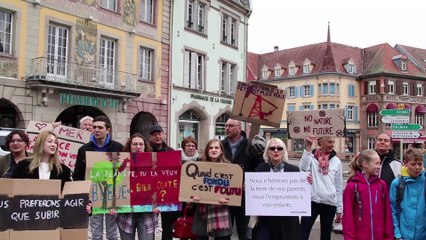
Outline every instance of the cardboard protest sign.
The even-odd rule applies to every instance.
[[[307,180],[308,172],[287,172],[283,173],[279,172],[257,172],[255,173],[245,173],[245,199],[246,215],[251,216],[311,216],[311,186]]]
[[[88,203],[88,195],[91,183],[87,181],[73,182],[66,182],[61,195],[61,181],[57,180],[16,179],[0,179],[0,194],[2,200],[7,195],[8,199],[4,202],[1,209],[2,213],[1,218],[9,222],[7,225],[1,224],[0,236],[7,236],[10,240],[21,239],[42,239],[55,240],[60,239],[60,233],[63,229],[71,228],[74,233],[78,233],[87,237],[88,216],[85,210]],[[69,237],[69,233],[61,233],[65,237]]]
[[[238,82],[232,112],[232,118],[248,122],[271,126],[276,127],[280,127],[284,107],[285,99],[285,90],[277,88],[277,86],[260,83],[252,83]]]
[[[344,137],[346,130],[346,125],[344,113],[344,109],[333,109],[331,110],[315,110],[309,111],[287,112],[287,120],[288,138],[296,139],[300,139],[305,138],[310,135],[321,136],[327,136]]]
[[[118,213],[135,212],[152,212],[156,206],[161,212],[170,211],[176,211],[182,209],[178,199],[180,177],[181,151],[172,151],[170,152],[152,152],[140,153],[118,152],[113,153],[97,152],[86,152],[86,179],[91,180],[92,184],[91,199],[93,203],[93,214],[108,213],[110,208],[115,208]]]
[[[198,202],[209,204],[218,204],[219,197],[223,197],[230,200],[229,201],[228,205],[235,206],[241,206],[242,191],[243,171],[241,167],[236,164],[189,161],[183,164],[181,170],[181,185],[179,195],[179,200],[183,202],[193,202],[192,197],[195,196],[199,196],[201,200]]]
[[[62,163],[69,167],[72,171],[74,170],[78,149],[84,144],[90,141],[90,133],[91,132],[71,127],[61,125],[55,128],[53,128],[52,124],[48,123],[34,121],[30,121],[28,125],[26,130],[30,140],[30,143],[27,149],[28,152],[33,152],[33,148],[36,140],[37,135],[42,131],[49,130],[54,132],[58,137],[59,142],[58,149],[58,154],[60,158]]]

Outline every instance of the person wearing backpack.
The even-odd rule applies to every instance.
[[[402,176],[393,180],[390,189],[390,198],[395,239],[400,240],[422,240],[426,239],[426,227],[425,184],[425,173],[423,170],[423,153],[418,149],[409,149],[404,153],[403,162],[407,170],[408,176]]]
[[[388,188],[385,181],[381,180],[378,176],[380,169],[380,158],[375,150],[364,150],[355,157],[350,163],[351,171],[348,182],[343,194],[343,207],[344,211],[342,220],[344,240],[394,240],[392,220],[391,218],[392,214],[389,199]]]

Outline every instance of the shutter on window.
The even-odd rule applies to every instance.
[[[310,85],[310,89],[309,93],[310,91],[310,96],[314,96],[314,86],[312,85]]]
[[[426,97],[426,84],[421,85],[423,86],[423,96]]]
[[[346,118],[347,120],[348,116],[348,108],[346,104],[344,112],[345,119]]]
[[[314,105],[310,105],[310,110],[313,110],[314,109]]]
[[[194,52],[189,53],[191,54],[190,59],[191,59],[190,64],[190,79],[189,84],[190,84],[189,88],[197,89],[197,76],[196,72],[197,66],[197,54]]]
[[[299,95],[299,88],[300,87],[296,86],[294,88],[294,93],[295,97],[298,97]]]
[[[305,86],[300,86],[299,89],[301,98],[302,97],[306,96],[305,95],[304,92],[305,94]]]
[[[368,95],[368,86],[369,82],[368,81],[364,81],[364,94],[367,95]]]
[[[186,51],[185,50],[184,61],[184,79],[183,86],[188,88],[189,86],[189,78],[190,60],[189,62],[190,56],[190,52]]]
[[[358,106],[354,106],[354,110],[353,115],[355,121],[358,121]]]
[[[303,111],[304,107],[303,106],[299,106],[299,111]]]
[[[384,83],[385,86],[384,93],[388,93],[388,87],[389,89],[388,84],[388,80],[386,79],[385,78]]]
[[[396,94],[398,95],[402,95],[402,82],[398,81],[395,82]]]

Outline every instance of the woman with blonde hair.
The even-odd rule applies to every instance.
[[[37,137],[33,150],[33,156],[29,158],[23,160],[19,162],[13,174],[13,178],[47,179],[58,179],[62,181],[61,183],[62,189],[66,181],[71,181],[71,172],[69,168],[65,165],[61,163],[58,154],[58,141],[57,137],[53,132],[49,131],[42,131]]]
[[[300,239],[300,228],[299,217],[295,216],[259,216],[257,225],[253,229],[253,240],[296,240]],[[263,156],[265,162],[259,164],[256,170],[258,172],[270,172],[270,174],[284,174],[287,172],[299,172],[299,167],[287,163],[288,155],[284,142],[280,139],[276,138],[272,138],[267,142]]]

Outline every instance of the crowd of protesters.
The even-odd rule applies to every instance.
[[[308,172],[311,185],[311,215],[302,217],[280,216],[267,216],[251,217],[246,215],[244,193],[240,206],[228,206],[228,199],[219,197],[216,204],[201,204],[201,196],[193,196],[191,202],[183,204],[194,218],[192,231],[201,239],[229,240],[234,233],[241,240],[251,239],[260,240],[305,240],[312,239],[331,240],[332,224],[342,222],[344,239],[404,239],[414,240],[426,239],[426,190],[423,151],[411,147],[404,153],[402,161],[397,159],[392,148],[392,139],[387,133],[382,133],[377,136],[374,150],[363,150],[350,161],[350,175],[345,189],[343,190],[342,163],[334,150],[334,138],[329,136],[321,137],[310,136],[305,139],[306,148],[297,167],[288,163],[288,155],[285,144],[281,139],[273,138],[267,141],[260,136],[248,140],[239,120],[228,119],[225,125],[226,137],[222,142],[214,138],[208,142],[202,155],[199,155],[197,139],[192,136],[185,137],[181,144],[182,163],[189,161],[205,161],[215,163],[237,164],[246,172],[269,172],[273,174],[286,174],[286,172]],[[42,131],[38,136],[34,146],[32,155],[26,151],[30,143],[27,134],[21,130],[12,131],[6,138],[6,146],[11,153],[0,158],[0,176],[6,178],[60,179],[63,186],[66,181],[84,180],[86,175],[86,151],[109,152],[161,152],[174,150],[165,143],[163,127],[156,125],[150,126],[148,139],[138,133],[131,136],[124,146],[111,138],[111,123],[106,116],[98,116],[94,118],[87,116],[80,120],[80,128],[91,132],[90,141],[79,148],[76,161],[74,172],[60,162],[58,155],[58,138],[53,131]],[[107,240],[124,239],[135,239],[137,234],[139,240],[153,240],[160,213],[162,226],[162,240],[169,240],[173,238],[173,224],[182,213],[178,211],[174,212],[160,212],[156,207],[150,213],[117,213],[113,210],[106,214],[90,215],[90,224],[92,239],[102,239],[105,231]],[[319,215],[321,236],[310,236],[312,227]],[[86,210],[91,214],[91,203]]]

